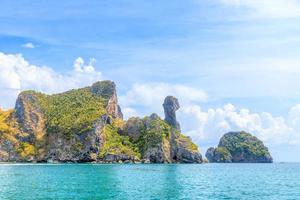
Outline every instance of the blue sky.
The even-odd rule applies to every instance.
[[[121,105],[126,116],[135,115],[141,116],[156,112],[162,115],[161,103],[164,95],[177,95],[182,105],[179,117],[184,132],[191,136],[202,148],[202,154],[208,146],[216,145],[220,136],[228,130],[247,130],[261,138],[270,148],[276,161],[300,161],[298,153],[300,149],[300,95],[298,87],[300,83],[300,47],[300,2],[296,0],[181,0],[167,1],[118,0],[88,1],[46,1],[42,0],[24,1],[1,0],[0,11],[0,67],[2,74],[0,78],[0,105],[5,108],[13,106],[15,97],[21,89],[35,89],[51,93],[60,92],[69,88],[85,86],[98,79],[112,79],[117,83]],[[76,62],[79,68],[75,69]]]

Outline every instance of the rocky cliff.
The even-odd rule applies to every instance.
[[[0,110],[0,161],[33,162],[137,162],[141,161],[153,163],[202,163],[202,158],[197,146],[193,144],[190,138],[183,136],[180,132],[179,124],[176,120],[176,116],[175,112],[179,107],[178,100],[173,97],[167,97],[164,103],[164,107],[166,115],[166,120],[160,119],[156,114],[143,118],[131,118],[127,121],[123,121],[123,116],[118,101],[115,82],[110,81],[100,81],[89,87],[68,91],[60,94],[48,95],[32,91],[27,91],[23,92],[18,96],[14,110],[8,111],[4,111]]]
[[[155,114],[153,114],[148,117],[140,118],[130,118],[126,123],[122,135],[128,136],[137,146],[141,154],[141,157],[144,161],[154,163],[202,163],[202,157],[198,150],[198,146],[193,143],[189,137],[182,135],[178,129],[173,127],[173,124],[170,125],[167,121],[162,120],[160,117]]]
[[[210,162],[241,163],[269,163],[273,162],[272,158],[269,152],[267,147],[257,138],[248,133],[241,131],[243,132],[230,132],[226,134],[221,138],[217,148],[212,147],[208,149],[206,153],[206,157]]]
[[[14,160],[18,158],[17,148],[15,148],[17,141],[18,143],[17,137],[18,131],[17,124],[13,116],[13,110],[11,110],[5,111],[0,109],[0,162],[6,162],[10,160]]]
[[[163,105],[165,116],[165,121],[169,124],[174,128],[180,131],[180,126],[176,119],[176,112],[180,107],[178,100],[178,99],[172,96],[167,96],[164,101]]]

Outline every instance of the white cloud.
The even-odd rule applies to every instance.
[[[21,46],[25,48],[30,48],[31,49],[35,48],[35,45],[33,43],[29,42],[30,43],[26,43]]]
[[[178,113],[178,120],[180,121],[183,132],[193,138],[200,147],[205,146],[215,146],[223,134],[229,131],[237,131],[244,130],[254,134],[269,145],[286,144],[300,144],[300,104],[293,106],[287,113],[285,117],[281,116],[274,116],[270,113],[265,112],[255,113],[248,109],[238,109],[230,103],[219,108],[204,110],[198,105],[207,101],[208,95],[203,91],[199,89],[177,84],[155,83],[149,83],[147,84],[134,84],[131,89],[119,98],[122,109],[125,117],[141,115],[148,115],[155,112],[163,116],[163,111],[162,104],[166,95],[175,95],[180,100],[181,108]],[[33,89],[49,93],[61,92],[73,88],[85,86],[102,79],[102,74],[94,68],[95,59],[91,59],[86,65],[81,57],[75,59],[72,70],[65,74],[58,73],[48,67],[31,65],[21,54],[12,55],[0,53],[0,105],[6,108],[13,105],[17,95],[21,90],[28,89]]]
[[[214,109],[209,109],[206,111],[202,110],[200,106],[196,105],[186,106],[181,109],[178,114],[179,120],[184,134],[191,136],[194,142],[196,142],[202,150],[202,154],[205,154],[206,148],[213,146],[217,146],[222,135],[230,131],[246,131],[256,136],[264,142],[269,149],[273,157],[277,161],[299,161],[299,156],[297,152],[299,152],[300,136],[300,104],[294,106],[287,112],[287,116],[274,116],[270,113],[264,112],[258,113],[252,112],[247,109],[236,109],[233,105],[229,104],[223,107]]]
[[[255,113],[246,108],[238,109],[233,104],[227,104],[220,108],[210,109],[205,111],[198,105],[207,101],[208,95],[201,90],[181,85],[174,85],[162,83],[150,83],[148,84],[136,84],[124,95],[120,95],[120,103],[123,109],[125,118],[132,116],[139,116],[148,115],[153,112],[157,113],[163,117],[163,110],[162,105],[164,98],[168,95],[176,96],[179,100],[181,108],[178,112],[178,119],[181,124],[182,131],[193,138],[198,144],[209,145],[216,145],[223,134],[230,131],[247,131],[255,135],[268,144],[282,144],[280,143],[291,144],[300,143],[300,104],[291,108],[286,117],[276,117],[267,112]]]
[[[93,67],[94,59],[90,60],[89,64],[85,65],[82,58],[77,58],[74,63],[73,70],[72,70],[66,74],[61,74],[56,72],[51,68],[43,66],[37,66],[33,65],[26,61],[22,55],[18,54],[5,54],[0,52],[0,71],[1,69],[0,78],[0,105],[6,107],[12,107],[18,93],[22,90],[32,89],[48,93],[53,93],[62,92],[69,89],[80,87],[92,84],[94,82],[102,79],[102,74]]]
[[[177,84],[171,85],[173,84],[159,83],[150,83],[146,84],[134,84],[130,90],[123,95],[119,97],[122,108],[126,108],[131,111],[128,113],[137,113],[137,108],[142,107],[147,108],[138,110],[145,110],[146,113],[139,113],[140,115],[151,114],[146,112],[155,112],[161,114],[162,112],[162,105],[165,97],[169,95],[176,96],[179,100],[181,104],[188,104],[194,102],[203,102],[207,100],[207,94],[203,91],[199,89],[189,87],[182,85]],[[132,116],[124,113],[125,118]]]
[[[127,118],[134,116],[138,116],[139,114],[137,110],[133,108],[129,107],[124,107],[123,109],[122,107],[122,112],[126,119]]]
[[[207,111],[203,111],[200,106],[196,105],[188,106],[182,108],[179,114],[179,118],[183,128],[186,132],[189,135],[199,143],[206,145],[216,145],[223,134],[230,131],[240,131],[244,130],[253,134],[268,144],[291,144],[300,143],[300,129],[299,131],[300,123],[300,105],[291,108],[287,118],[281,117],[276,117],[271,114],[266,112],[258,113],[253,113],[247,109],[236,109],[233,105],[229,104],[222,108],[210,109]]]
[[[136,84],[124,95],[120,95],[120,102],[125,118],[132,116],[141,116],[148,115],[154,112],[163,117],[163,111],[162,104],[166,95],[173,95],[179,98],[181,108],[178,112],[178,120],[181,125],[182,132],[187,135],[192,137],[193,141],[197,143],[204,154],[207,147],[217,145],[222,135],[230,131],[247,131],[261,139],[271,150],[275,152],[275,157],[281,154],[276,146],[288,145],[288,146],[300,144],[300,104],[293,107],[288,111],[286,117],[280,116],[274,116],[270,113],[266,112],[255,113],[248,109],[244,108],[238,109],[232,104],[227,104],[222,107],[213,109],[203,110],[199,105],[207,100],[207,94],[201,90],[180,85],[173,85],[162,83],[152,83],[148,84]]]
[[[84,61],[81,57],[77,57],[79,58],[75,59],[73,66],[74,66],[74,70],[77,72],[83,73],[82,72],[90,73],[94,73],[95,71],[94,67],[93,66],[93,65],[96,60],[93,58],[91,58],[88,65],[84,65]]]
[[[300,15],[300,2],[297,0],[219,0],[222,4],[239,8],[245,8],[252,16],[253,17],[259,17],[278,18],[290,18],[299,17]]]

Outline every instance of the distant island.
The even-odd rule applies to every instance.
[[[156,113],[143,118],[132,117],[125,121],[118,101],[115,82],[109,81],[99,81],[88,87],[68,91],[60,94],[48,95],[33,91],[24,91],[19,94],[14,109],[4,111],[0,109],[0,162],[46,162],[50,163],[61,162],[82,163],[86,162],[105,163],[200,163],[204,162],[197,145],[192,142],[191,138],[184,136],[181,132],[179,123],[176,119],[176,112],[180,107],[178,99],[172,96],[167,96],[163,103],[165,119],[161,119]],[[206,156],[210,162],[273,162],[268,149],[256,138],[244,132],[238,133],[228,133],[223,136],[218,147],[209,149]]]
[[[217,148],[212,147],[207,150],[206,155],[207,159],[211,162],[222,163],[232,163],[230,162],[237,163],[272,163],[273,160],[269,152],[267,147],[257,138],[246,132],[242,131],[243,132],[230,132],[224,135],[220,140],[219,144]]]

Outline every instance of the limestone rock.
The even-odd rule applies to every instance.
[[[202,163],[202,157],[197,147],[190,138],[181,134],[179,124],[176,120],[176,112],[179,108],[178,100],[174,97],[166,97],[163,105],[165,113],[165,120],[163,120],[156,114],[152,114],[148,117],[140,118],[134,117],[125,122],[120,108],[118,102],[115,83],[111,81],[100,81],[89,87],[71,90],[60,94],[48,95],[32,91],[27,91],[20,93],[16,102],[15,109],[11,114],[10,122],[15,122],[15,125],[5,124],[1,126],[0,133],[0,162],[48,162],[52,163],[61,162],[77,162],[130,163],[142,161],[148,163]],[[4,127],[9,127],[13,127],[9,133],[4,133]]]
[[[27,133],[27,135],[21,138],[22,142],[26,142],[33,143],[37,137],[41,137],[40,138],[44,137],[45,133],[45,119],[42,111],[40,107],[37,102],[38,102],[36,98],[32,93],[33,92],[27,91],[29,92],[22,92],[18,97],[15,106],[15,113],[16,119],[19,124],[20,127],[23,132]]]
[[[213,147],[209,147],[211,148],[208,148],[206,153],[205,156],[209,162],[214,162],[214,156],[215,148]]]
[[[100,81],[93,84],[90,89],[92,93],[93,93],[104,98],[107,102],[107,104],[106,109],[108,114],[115,118],[118,118],[123,119],[123,114],[122,114],[120,106],[118,104],[118,100],[116,90],[116,86],[114,82],[112,81]]]
[[[105,156],[102,161],[106,163],[133,163],[137,161],[139,161],[135,159],[135,157],[124,154],[109,154],[105,155]]]
[[[176,119],[176,112],[180,107],[178,100],[178,99],[172,96],[167,96],[164,101],[163,105],[165,116],[165,121],[171,125],[173,127],[178,130],[180,130],[180,126]]]
[[[112,81],[102,81],[94,84],[90,87],[79,89],[82,93],[90,91],[92,93],[103,98],[107,102],[104,102],[106,107],[106,113],[93,122],[87,130],[71,130],[69,137],[61,132],[65,130],[56,129],[52,129],[50,134],[46,132],[49,128],[47,118],[45,115],[45,106],[57,106],[56,104],[52,105],[48,105],[43,102],[50,96],[32,91],[21,92],[17,99],[15,107],[15,117],[20,129],[21,134],[19,134],[17,138],[19,145],[23,145],[24,149],[27,153],[22,156],[18,155],[17,150],[7,141],[3,141],[3,145],[0,146],[6,149],[13,149],[11,153],[5,152],[0,150],[0,160],[13,161],[29,161],[44,162],[48,161],[57,162],[93,162],[99,159],[99,152],[102,147],[105,140],[102,133],[104,126],[113,124],[113,118],[123,118],[120,108],[117,103],[116,87]],[[69,98],[75,98],[72,96],[72,91],[59,94],[58,96]],[[69,113],[72,115],[76,115],[76,113]]]
[[[45,127],[46,123],[46,120],[42,110],[38,103],[38,101],[35,95],[33,95],[34,91],[27,91],[19,94],[15,106],[15,116],[20,128],[20,131],[24,134],[20,134],[18,138],[21,144],[25,144],[33,148],[34,146],[35,155],[31,154],[23,156],[21,156],[20,160],[31,161],[35,160],[38,161],[43,161],[45,156],[46,140],[45,141],[46,133]],[[10,158],[11,160],[16,159],[14,158]]]
[[[16,144],[18,133],[15,127],[16,123],[16,122],[13,116],[13,111],[11,110],[2,110],[0,107],[0,162],[7,162],[11,160],[12,158],[16,160],[18,159],[18,155],[16,151],[17,147]]]
[[[178,132],[174,131],[173,131],[171,135],[171,144],[172,150],[171,152],[172,158],[175,162],[180,163],[201,163],[203,162],[202,155],[199,153],[197,145],[195,145],[189,137],[185,136]]]
[[[48,147],[48,151],[45,160],[49,160],[61,162],[90,162],[97,161],[99,152],[104,143],[105,139],[102,134],[103,128],[106,124],[110,123],[109,117],[106,115],[104,115],[95,122],[91,131],[85,132],[81,134],[74,134],[71,139],[64,137],[59,134],[51,134],[47,139]]]
[[[217,148],[209,148],[206,153],[207,159],[211,162],[223,162],[246,163],[269,163],[274,162],[269,152],[267,147],[257,138],[246,132],[242,131],[243,132],[230,132],[225,134],[220,140],[219,144]]]
[[[16,160],[15,161],[19,160],[19,158],[16,152],[14,145],[11,141],[7,140],[4,139],[0,137],[0,162],[8,162],[12,160]]]
[[[144,123],[143,120],[137,117],[133,117],[129,118],[124,127],[124,129],[121,134],[128,135],[133,141],[137,141],[139,138],[141,134],[144,127]]]
[[[166,116],[166,120],[162,120],[157,114],[153,114],[148,117],[142,118],[131,118],[126,122],[124,130],[124,134],[130,137],[132,141],[139,143],[139,148],[141,152],[143,161],[148,161],[152,163],[202,163],[202,157],[198,150],[198,147],[192,142],[190,138],[185,136],[181,134],[179,128],[179,124],[176,120],[175,110],[179,109],[179,105],[178,100],[174,97],[167,97],[163,105],[165,110]]]

